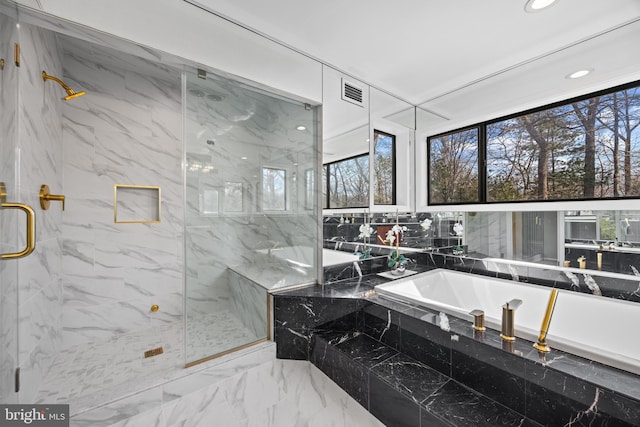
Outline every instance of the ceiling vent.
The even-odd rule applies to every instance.
[[[363,100],[363,89],[360,87],[342,78],[342,89],[341,93],[342,99],[348,102],[364,107]]]

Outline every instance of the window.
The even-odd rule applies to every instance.
[[[478,157],[479,145],[479,128],[470,129],[429,138],[428,142],[429,174],[429,204],[435,204],[475,203],[479,201]]]
[[[396,196],[395,192],[396,186],[395,155],[396,136],[376,130],[374,131],[374,204],[381,205],[392,205],[396,203]]]
[[[243,187],[242,183],[236,182],[225,182],[224,193],[225,194],[224,201],[224,211],[229,212],[243,212]]]
[[[338,208],[368,207],[369,203],[369,154],[364,154],[358,156],[327,164],[327,181],[328,205],[329,209]]]
[[[287,170],[263,167],[262,180],[263,180],[262,191],[263,210],[268,211],[282,211],[286,210],[286,171]]]
[[[640,197],[640,88],[637,82],[481,124],[472,130],[463,130],[428,138],[429,160],[429,204],[489,202],[563,200],[590,200],[594,199]],[[478,169],[478,164],[486,164],[486,169]]]

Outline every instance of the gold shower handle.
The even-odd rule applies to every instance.
[[[50,191],[48,185],[42,185],[40,189],[39,195],[40,199],[40,205],[43,210],[48,210],[50,206],[50,201],[61,201],[62,205],[62,210],[65,210],[65,195],[56,195],[50,194]]]
[[[1,259],[12,259],[24,257],[30,254],[35,250],[35,212],[31,207],[25,204],[15,203],[2,203],[1,205],[3,209],[19,209],[26,213],[26,248],[21,252],[2,254]]]

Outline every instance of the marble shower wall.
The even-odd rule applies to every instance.
[[[64,104],[63,117],[64,165],[64,187],[67,203],[64,219],[63,262],[64,284],[63,347],[107,340],[134,331],[149,330],[151,335],[163,325],[183,322],[183,224],[181,160],[182,156],[181,72],[160,64],[64,36],[59,36],[64,50],[64,78],[74,89],[87,91],[87,95]],[[161,222],[149,224],[114,224],[114,184],[161,186]],[[156,313],[150,313],[150,306],[157,303],[161,309]]]
[[[257,251],[274,247],[314,245],[317,240],[317,211],[308,208],[306,193],[306,172],[315,170],[315,162],[319,155],[314,141],[314,112],[299,104],[211,75],[205,81],[188,74],[187,91],[187,114],[185,127],[187,150],[186,222],[187,226],[187,304],[189,316],[228,310],[233,307],[228,268],[254,263]],[[287,210],[278,212],[264,211],[262,207],[262,167],[286,170]],[[298,125],[305,125],[306,131],[295,130]],[[236,192],[230,191],[233,186],[242,190]]]
[[[511,225],[511,212],[477,212],[473,215],[469,214],[466,217],[467,224],[466,229],[466,242],[468,246],[468,251],[492,255],[503,258],[508,254],[507,240],[504,236]]]
[[[19,162],[16,166],[19,173],[19,190],[11,198],[31,206],[36,212],[36,250],[30,255],[18,260],[19,294],[19,363],[21,371],[20,401],[32,401],[41,379],[48,370],[62,343],[61,323],[62,309],[62,211],[59,203],[53,203],[50,210],[42,210],[39,205],[39,189],[42,184],[48,184],[54,194],[62,192],[62,95],[64,91],[54,82],[44,82],[41,76],[42,69],[55,76],[62,76],[62,52],[54,33],[31,25],[20,24],[21,63],[19,72],[18,138]],[[23,231],[20,231],[19,246],[25,247]],[[23,230],[22,219],[16,229]]]

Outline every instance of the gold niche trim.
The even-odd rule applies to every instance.
[[[132,185],[126,184],[114,184],[114,223],[125,224],[142,224],[161,223],[161,186]],[[157,197],[158,201],[157,210],[157,218],[153,219],[135,220],[118,220],[118,189],[126,189],[149,190],[157,190]]]

